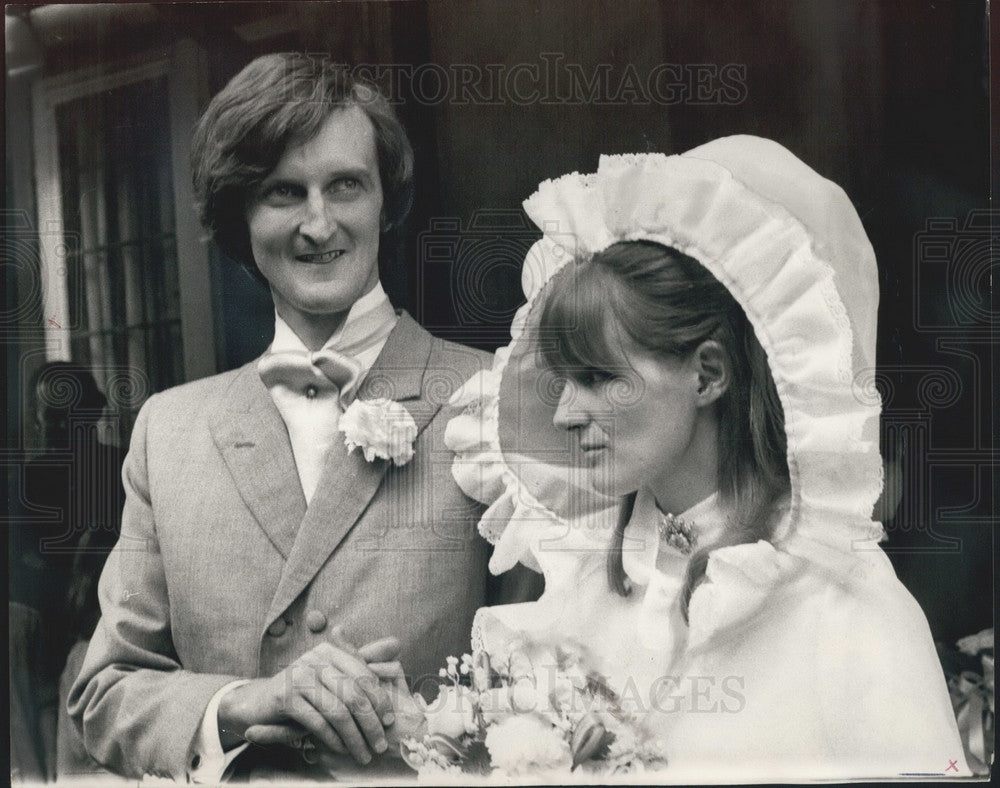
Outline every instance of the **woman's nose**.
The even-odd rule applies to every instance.
[[[567,430],[585,425],[589,421],[589,417],[582,406],[579,387],[570,379],[563,388],[553,417],[553,425],[559,428]]]
[[[316,194],[310,193],[305,203],[306,214],[299,228],[301,234],[314,244],[321,245],[331,238],[336,231],[337,226],[332,207],[324,198],[322,194]]]

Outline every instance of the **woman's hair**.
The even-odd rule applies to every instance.
[[[771,538],[775,524],[774,505],[790,488],[783,412],[765,355],[745,314],[728,290],[698,261],[672,248],[646,241],[619,242],[573,266],[568,276],[554,281],[540,320],[543,337],[558,339],[545,345],[544,361],[558,373],[583,380],[593,370],[613,372],[624,364],[621,345],[614,335],[617,327],[635,346],[660,357],[688,357],[704,340],[716,340],[728,356],[731,383],[715,405],[718,417],[718,472],[720,497],[735,512],[730,526],[720,541],[697,550],[690,560],[681,605],[686,618],[691,593],[704,576],[710,551],[719,547]],[[623,499],[608,564],[610,586],[623,595],[630,593],[621,560],[624,532],[636,500],[634,492]]]
[[[223,252],[261,278],[253,259],[246,219],[248,199],[275,167],[290,145],[305,142],[317,135],[332,111],[356,105],[373,124],[380,179],[383,192],[383,232],[398,227],[408,214],[413,198],[413,155],[411,145],[390,104],[375,86],[354,77],[347,68],[326,58],[297,53],[279,53],[257,58],[244,68],[211,101],[194,131],[191,158],[193,183],[200,219]]]

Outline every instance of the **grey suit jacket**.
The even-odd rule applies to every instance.
[[[420,429],[412,462],[398,469],[385,461],[366,462],[359,449],[350,454],[338,439],[327,457],[319,486],[307,510],[285,426],[253,364],[152,396],[139,413],[123,475],[127,494],[120,540],[110,556],[100,583],[102,617],[68,701],[90,754],[114,771],[134,777],[149,773],[185,778],[193,740],[211,696],[233,678],[273,675],[323,639],[337,623],[355,643],[393,634],[403,641],[402,662],[415,689],[432,681],[447,655],[467,651],[472,614],[484,601],[487,547],[474,528],[482,509],[461,493],[449,474],[452,456],[443,443],[450,393],[486,362],[487,354],[433,338],[404,312],[360,390],[360,397],[388,396],[409,410]]]

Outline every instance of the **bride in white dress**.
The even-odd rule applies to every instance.
[[[479,528],[495,546],[491,569],[499,574],[519,561],[545,574],[546,590],[539,602],[481,610],[473,642],[497,654],[522,633],[582,641],[613,688],[664,742],[668,781],[829,779],[969,774],[943,677],[925,617],[878,545],[884,530],[870,518],[883,483],[878,443],[879,398],[873,384],[878,291],[875,255],[847,195],[773,141],[731,136],[679,155],[602,156],[597,173],[546,181],[524,206],[544,234],[524,263],[525,304],[492,371],[470,381],[454,400],[467,408],[448,428],[456,477],[467,493],[491,505]]]

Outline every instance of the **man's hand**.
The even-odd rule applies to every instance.
[[[392,725],[395,719],[389,692],[380,684],[379,676],[370,669],[360,651],[351,651],[325,641],[304,654],[290,666],[271,678],[254,680],[227,693],[222,698],[218,712],[219,730],[224,748],[245,739],[253,742],[294,744],[307,734],[324,748],[335,753],[348,753],[361,765],[369,763],[374,755],[385,752],[388,747],[384,726]],[[398,651],[398,641],[387,639],[378,643],[382,652]]]
[[[369,663],[369,668],[380,677],[383,686],[391,697],[396,721],[384,729],[388,743],[387,757],[402,757],[399,743],[408,738],[422,739],[426,734],[425,705],[420,697],[411,693],[406,683],[401,664],[397,661]],[[301,749],[305,760],[310,763],[317,764],[335,774],[344,767],[343,756],[316,745],[315,739],[298,726],[288,724],[279,726],[257,726],[247,732],[247,739],[262,744],[283,744]]]

